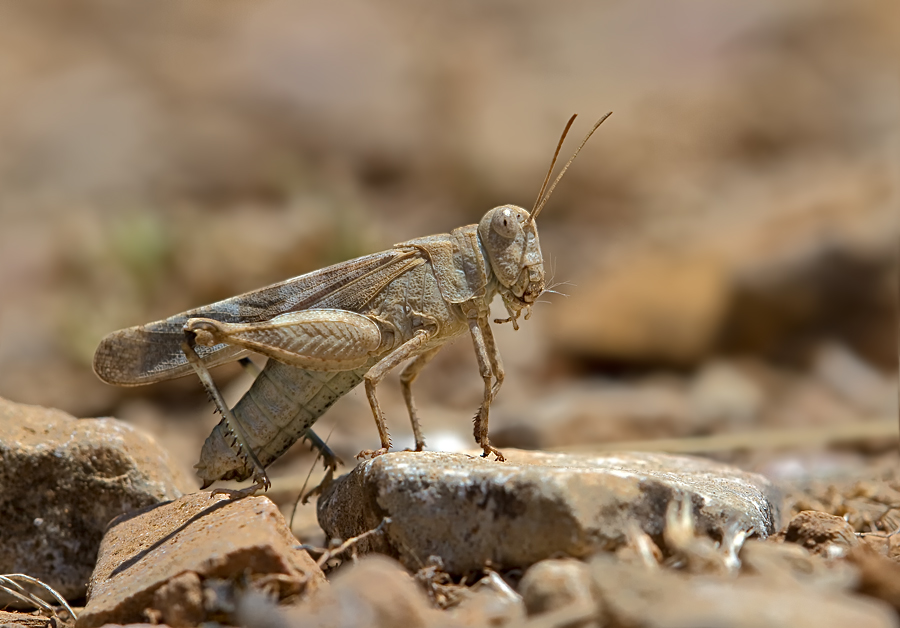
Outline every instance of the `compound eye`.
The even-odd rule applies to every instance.
[[[519,217],[516,212],[509,208],[503,208],[495,213],[491,222],[492,229],[498,234],[506,238],[512,239],[517,235],[521,228],[519,225]]]

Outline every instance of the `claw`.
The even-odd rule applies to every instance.
[[[321,495],[323,491],[333,482],[333,469],[328,468],[321,482],[300,498],[303,505],[307,504],[310,498],[317,495]]]
[[[308,430],[303,437],[311,444],[311,450],[315,450],[319,452],[323,461],[324,467],[333,471],[337,470],[337,466],[343,466],[344,462],[328,447],[327,443],[319,438],[312,430]]]
[[[323,465],[326,470],[331,471],[336,471],[338,466],[344,466],[345,464],[343,460],[335,455],[336,456],[327,456],[323,455]]]
[[[359,452],[356,456],[357,459],[363,459],[368,458],[373,459],[377,457],[385,454],[389,452],[389,448],[381,448],[377,450],[363,450]]]
[[[503,456],[502,452],[494,447],[488,442],[482,445],[484,453],[483,452],[482,457],[486,457],[492,454],[496,456],[496,462],[505,462],[506,458]]]

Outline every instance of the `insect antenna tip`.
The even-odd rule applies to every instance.
[[[544,195],[544,190],[551,175],[564,140],[577,114],[572,116],[568,122],[561,136],[549,170],[535,206],[529,220],[533,223],[552,194],[556,186],[579,153],[596,130],[614,112],[610,111],[598,120],[584,138],[579,146],[562,169],[557,177]]]

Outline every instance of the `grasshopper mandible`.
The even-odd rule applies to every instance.
[[[99,378],[113,385],[132,386],[165,380],[196,372],[223,417],[204,444],[197,470],[206,487],[218,479],[254,479],[256,489],[271,486],[264,469],[300,438],[306,438],[323,453],[325,464],[333,470],[339,461],[310,427],[339,398],[363,381],[380,438],[380,449],[361,451],[358,457],[382,455],[392,444],[375,393],[378,383],[396,366],[411,359],[399,378],[414,433],[416,452],[425,447],[410,386],[419,373],[449,339],[470,332],[484,386],[482,403],[474,418],[474,437],[485,453],[503,461],[502,453],[491,445],[488,434],[489,408],[504,380],[503,365],[488,322],[490,302],[499,293],[510,317],[494,323],[511,322],[516,330],[519,316],[529,319],[532,305],[545,290],[545,276],[535,220],[571,163],[609,113],[598,120],[548,189],[548,184],[565,138],[576,116],[572,115],[564,129],[532,212],[511,204],[490,209],[478,223],[454,229],[451,233],[422,237],[395,245],[392,249],[351,260],[158,321],[114,332],[102,339],[92,362]],[[252,351],[270,358],[245,395],[231,408],[225,403],[207,369],[245,356]]]

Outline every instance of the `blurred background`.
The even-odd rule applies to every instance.
[[[900,243],[900,5],[895,0],[693,1],[472,0],[444,3],[382,0],[141,3],[45,1],[0,3],[0,395],[15,401],[59,407],[78,416],[116,415],[154,433],[189,469],[217,418],[194,377],[131,390],[106,386],[91,373],[92,354],[101,336],[421,236],[475,222],[494,205],[513,203],[531,208],[561,129],[572,112],[581,113],[571,136],[578,139],[603,112],[615,111],[568,172],[539,221],[545,261],[566,297],[551,294],[517,333],[507,325],[496,330],[508,376],[491,414],[493,439],[500,447],[598,447],[648,439],[761,434],[762,446],[728,447],[713,454],[782,477],[862,471],[877,463],[897,438],[833,448],[817,442],[762,456],[769,429],[801,429],[814,436],[897,422],[897,254]],[[416,383],[428,446],[446,450],[472,448],[471,421],[483,387],[468,337],[449,345]],[[356,391],[340,401],[316,427],[345,460],[378,442],[364,393]],[[412,443],[396,374],[378,389],[396,447]],[[214,371],[232,402],[248,388],[250,378],[233,364]],[[313,458],[299,445],[275,465],[273,476],[305,473]]]

